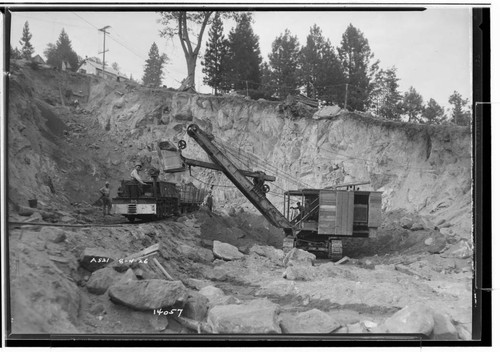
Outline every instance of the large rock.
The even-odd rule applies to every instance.
[[[277,249],[271,246],[264,246],[254,245],[250,248],[249,253],[255,253],[261,256],[268,258],[274,262],[280,263],[281,264],[285,256],[283,250]]]
[[[337,116],[342,110],[339,106],[335,105],[331,106],[325,106],[315,112],[312,118],[317,120],[332,117]]]
[[[212,307],[218,305],[222,305],[239,303],[240,301],[236,298],[232,296],[226,296],[222,290],[216,287],[212,286],[207,286],[200,289],[199,293],[207,298],[209,302],[209,306]]]
[[[237,305],[233,304],[222,306],[216,306],[209,310],[207,322],[214,333],[233,334],[258,334],[281,333],[281,329],[278,323],[279,306],[265,299],[257,299],[244,304]]]
[[[282,276],[286,279],[291,280],[296,280],[309,281],[314,279],[316,275],[316,268],[310,265],[299,263],[295,265],[289,265],[286,269]]]
[[[404,228],[405,229],[411,229],[412,225],[413,227],[413,222],[411,218],[407,217],[402,217],[400,221],[400,226]]]
[[[186,287],[179,281],[170,281],[155,279],[150,280],[132,281],[124,283],[118,283],[111,286],[108,291],[110,298],[114,303],[121,304],[136,310],[149,310],[172,307],[177,304],[182,304],[186,301],[188,294]]]
[[[177,249],[179,250],[180,254],[184,256],[186,258],[190,259],[194,261],[213,261],[214,257],[212,251],[209,250],[204,248],[197,247],[197,248],[187,245],[181,244]]]
[[[444,253],[443,252],[443,257],[449,257],[465,259],[471,257],[473,253],[472,248],[472,246],[467,242],[469,241],[462,240],[457,243],[453,245]]]
[[[209,306],[209,302],[208,298],[201,294],[195,291],[190,291],[187,298],[185,305],[183,308],[182,316],[188,318],[199,321],[203,321],[207,315]]]
[[[438,312],[434,312],[434,322],[433,335],[433,339],[438,340],[458,340],[458,335],[457,330],[451,321],[450,317],[446,314]]]
[[[313,264],[317,257],[313,254],[308,252],[301,249],[294,248],[289,252],[287,254],[283,259],[283,263],[285,266],[292,265],[296,265],[297,263],[301,263],[310,265],[314,265]]]
[[[417,304],[413,306],[407,306],[402,309],[386,320],[383,325],[389,333],[410,333],[430,335],[434,327],[434,319],[433,312],[426,306],[422,304]]]
[[[243,258],[244,256],[235,246],[215,240],[213,243],[213,252],[216,257],[219,258],[226,260],[237,260]]]
[[[104,294],[113,283],[117,282],[122,274],[118,273],[112,267],[107,267],[94,271],[86,284],[86,287],[89,292],[98,295]]]
[[[115,260],[115,254],[98,248],[85,248],[80,257],[79,264],[84,268],[92,272],[102,268],[106,266]]]
[[[317,309],[313,309],[293,316],[287,316],[282,320],[280,324],[283,333],[321,333],[325,334],[330,333],[338,329],[341,326],[338,322],[327,314]]]

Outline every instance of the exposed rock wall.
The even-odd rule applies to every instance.
[[[149,89],[122,82],[99,82],[87,80],[89,98],[86,107],[111,139],[118,140],[123,147],[117,160],[110,160],[109,169],[116,169],[125,177],[138,159],[159,166],[155,147],[159,140],[177,141],[184,138],[188,143],[188,148],[183,151],[184,156],[204,160],[209,160],[201,148],[187,136],[186,129],[189,124],[196,123],[204,130],[213,134],[220,146],[233,148],[225,151],[239,167],[256,170],[261,169],[277,177],[277,181],[271,185],[270,199],[278,205],[282,199],[283,190],[307,187],[324,187],[359,181],[368,181],[372,184],[361,188],[383,191],[384,210],[401,209],[428,217],[434,224],[444,219],[460,229],[464,238],[470,233],[471,205],[471,134],[467,128],[452,126],[430,126],[387,121],[353,113],[341,112],[333,117],[315,120],[294,115],[285,103],[247,100],[241,97],[218,97],[177,92],[166,89]],[[166,178],[177,182],[182,178],[193,181],[197,185],[216,184],[216,205],[246,203],[239,193],[221,173],[196,168],[192,170],[193,179],[187,172]],[[13,155],[24,147],[17,144],[26,139],[17,138],[20,121],[13,121],[8,130],[15,136],[9,140]],[[25,114],[21,109],[30,109],[12,101],[10,105],[17,115]],[[35,168],[45,168],[37,164]]]

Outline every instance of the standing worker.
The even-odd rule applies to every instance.
[[[213,208],[213,199],[212,190],[210,190],[206,196],[204,200],[203,204],[207,206],[210,212],[212,212]]]
[[[103,202],[103,216],[110,215],[110,211],[112,204],[111,205],[110,192],[109,183],[110,182],[106,181],[105,186],[100,189],[99,191],[101,194],[101,198]]]
[[[139,188],[140,194],[143,194],[143,187],[141,186],[146,185],[146,184],[142,179],[139,174],[139,173],[142,169],[142,164],[136,164],[135,168],[132,171],[130,175],[132,180],[133,181],[134,181],[138,184]]]

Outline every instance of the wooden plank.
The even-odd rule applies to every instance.
[[[346,233],[348,236],[352,236],[353,232],[353,228],[354,210],[354,192],[348,192],[348,202],[346,211],[347,215],[346,220]]]
[[[166,277],[170,280],[172,281],[176,281],[174,279],[165,269],[159,262],[156,258],[153,258],[153,261],[165,276]]]
[[[337,191],[337,214],[335,234],[340,235],[344,235],[346,232],[345,227],[345,223],[346,221],[344,220],[346,207],[347,207],[347,191]]]
[[[318,234],[333,234],[335,230],[336,216],[337,207],[336,204],[336,195],[335,191],[331,190],[326,191],[322,190],[319,197],[319,206],[318,229]]]
[[[141,257],[147,256],[152,254],[155,252],[159,251],[160,247],[160,243],[157,243],[139,252],[132,254],[125,258],[123,259],[127,260],[136,258]]]
[[[368,218],[368,227],[377,227],[381,226],[382,222],[382,214],[381,210],[382,202],[382,192],[371,192],[369,197]]]

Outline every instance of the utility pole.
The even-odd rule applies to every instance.
[[[348,83],[346,83],[345,92],[344,110],[345,110],[347,105],[348,91]]]
[[[105,47],[105,40],[106,34],[110,34],[107,32],[106,33],[106,29],[110,28],[111,26],[108,25],[100,29],[97,30],[103,32],[103,51],[101,52],[103,55],[103,64],[102,73],[104,79],[105,77],[105,52],[110,50],[106,50]]]

